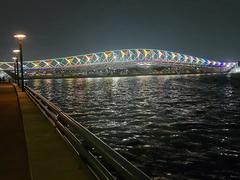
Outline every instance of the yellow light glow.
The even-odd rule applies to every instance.
[[[106,58],[111,58],[113,55],[112,51],[107,51],[104,53]]]
[[[73,60],[73,57],[67,57],[66,60],[68,64],[71,64]]]
[[[143,49],[145,50],[143,50],[144,52],[145,57],[150,54],[150,51],[148,50]]]
[[[172,54],[172,59],[173,59],[177,56],[174,52],[170,53]]]
[[[13,36],[15,37],[15,38],[21,41],[22,40],[27,37],[25,36],[27,35],[21,34],[17,34]]]

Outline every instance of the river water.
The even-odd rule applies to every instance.
[[[236,77],[230,77],[223,75],[203,75],[199,76],[147,76],[131,77],[59,79],[39,79],[26,81],[27,85],[43,95],[48,99],[53,102],[99,137],[150,176],[168,179],[240,179],[240,76]]]

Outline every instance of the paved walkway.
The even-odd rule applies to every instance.
[[[30,180],[30,173],[29,168],[27,151],[24,131],[21,113],[16,92],[13,85],[9,84],[0,84],[0,180]]]
[[[0,84],[0,180],[75,180],[84,179],[82,180],[94,179],[85,166],[77,161],[68,147],[56,131],[52,124],[47,120],[36,106],[21,89],[16,87],[16,92],[13,85],[9,84]]]

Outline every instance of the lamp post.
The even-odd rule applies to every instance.
[[[16,49],[17,50],[13,50],[13,53],[17,56],[15,57],[16,61],[16,75],[17,73],[16,78],[18,86],[20,85],[19,80],[19,64],[18,60],[19,58],[19,54],[20,50]]]
[[[18,34],[14,35],[14,36],[18,41],[20,53],[19,55],[21,68],[21,83],[22,91],[24,91],[24,81],[23,66],[23,58],[22,45],[24,38],[25,40],[26,35],[22,34]]]
[[[16,75],[16,65],[17,57],[14,57],[12,58],[14,62],[13,65],[14,63],[14,82],[16,83],[17,82]]]

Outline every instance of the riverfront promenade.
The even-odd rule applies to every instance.
[[[24,130],[22,120],[21,111],[20,109],[16,92],[13,86],[9,84],[1,84],[0,87],[0,179],[23,179],[30,180],[30,173],[28,161],[27,151]]]
[[[58,134],[55,129],[28,97],[27,95],[18,88],[11,84],[0,84],[0,179],[13,180],[51,180],[55,179],[59,180],[94,179],[84,166],[77,161],[73,156],[71,152]]]

